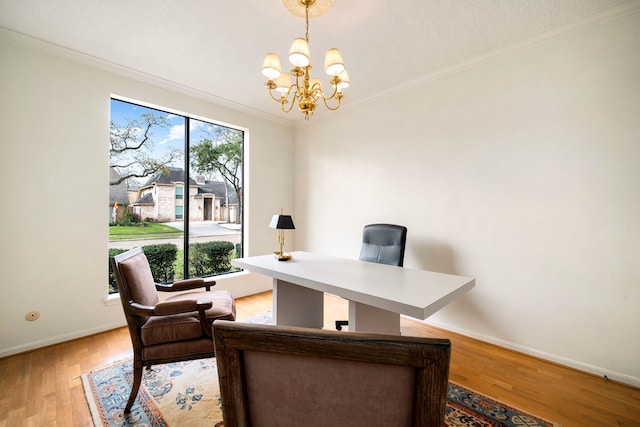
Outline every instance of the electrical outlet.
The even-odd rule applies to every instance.
[[[33,321],[37,320],[40,316],[40,313],[37,311],[30,311],[25,315],[25,319],[29,321]]]

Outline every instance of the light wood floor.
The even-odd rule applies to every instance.
[[[598,377],[560,366],[403,318],[401,331],[405,335],[445,337],[452,341],[451,380],[506,403],[570,427],[640,426],[640,390],[605,380]],[[33,426],[92,426],[91,420],[79,375],[92,369],[130,356],[132,352],[128,332],[125,327],[21,354],[0,359],[0,427]],[[241,320],[271,309],[271,292],[237,299],[238,319]],[[345,319],[348,308],[346,301],[328,294],[325,299],[325,327],[332,330],[334,319]]]

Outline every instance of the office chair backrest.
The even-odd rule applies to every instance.
[[[403,226],[390,224],[372,224],[364,226],[363,235],[361,250],[359,260],[398,266],[403,266],[407,232],[407,228]]]

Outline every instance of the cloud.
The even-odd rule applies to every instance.
[[[167,138],[159,142],[161,144],[165,144],[171,141],[180,140],[184,140],[185,131],[185,127],[184,124],[180,124],[182,125],[175,125],[170,128]]]
[[[193,119],[191,120],[190,121],[190,130],[192,131],[196,131],[204,127],[207,123],[197,120]]]

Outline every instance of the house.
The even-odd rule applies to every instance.
[[[130,210],[142,220],[150,220],[158,222],[184,221],[183,211],[184,207],[184,170],[176,167],[168,167],[151,175],[145,183],[138,188],[129,190]],[[190,221],[199,221],[237,222],[238,202],[236,192],[225,182],[208,181],[199,175],[196,180],[190,179],[189,181]]]
[[[129,204],[128,187],[126,181],[125,181],[109,186],[109,208],[108,217],[110,222],[115,222],[120,218],[121,218],[125,208]],[[115,183],[120,179],[121,175],[113,168],[109,168],[109,183]]]
[[[248,38],[261,50],[275,49],[275,33],[284,40],[297,35],[301,21],[286,16],[278,26],[266,15],[249,10],[242,17],[265,25],[244,25],[228,39],[205,38],[212,48],[197,53],[185,48],[188,61],[171,60],[171,66],[161,70],[161,59],[169,50],[151,37],[136,39],[136,43],[117,43],[121,34],[103,37],[95,29],[113,23],[103,17],[106,9],[29,6],[32,2],[3,2],[0,6],[0,176],[8,205],[2,212],[3,236],[0,245],[3,298],[0,307],[0,357],[124,325],[120,303],[107,297],[105,260],[108,235],[103,214],[108,191],[109,98],[119,96],[234,125],[247,133],[244,237],[249,256],[272,252],[275,240],[267,221],[281,209],[292,214],[297,228],[286,239],[290,249],[357,258],[363,224],[378,222],[400,223],[409,227],[405,267],[475,277],[477,287],[426,320],[433,325],[629,384],[640,387],[640,295],[636,270],[640,249],[640,146],[638,142],[640,109],[640,2],[580,0],[570,6],[591,5],[578,16],[533,37],[464,57],[464,61],[416,77],[402,60],[393,65],[406,80],[378,74],[375,66],[350,70],[352,85],[339,110],[323,114],[321,109],[307,122],[280,112],[277,102],[269,112],[257,108],[252,97],[243,104],[230,99],[234,91],[255,93],[256,99],[267,97],[259,71],[261,58],[237,52],[235,43]],[[357,8],[357,14],[338,14],[338,21],[318,19],[316,29],[335,21],[338,36],[350,26],[358,26],[358,36],[342,38],[353,47],[349,54],[386,62],[385,51],[405,48],[399,43],[372,43],[379,32],[391,41],[403,40],[419,51],[405,61],[423,57],[434,38],[404,36],[402,31],[430,31],[423,25],[408,25],[388,12],[388,24],[373,24],[377,8],[336,1],[336,7]],[[209,21],[247,2],[226,2],[200,26],[183,17],[163,21],[164,41],[204,28],[216,29]],[[271,288],[269,280],[243,273],[219,279],[217,287],[240,296]],[[198,73],[200,56],[216,58],[216,72],[227,73],[234,83],[207,74],[198,88],[185,85],[183,78]],[[87,45],[103,40],[127,65],[81,53]],[[555,9],[537,16],[541,22],[552,22],[569,8],[564,2],[545,2]],[[377,86],[357,93],[358,78],[377,78]],[[132,65],[154,66],[174,79],[139,71]],[[74,36],[72,22],[59,13],[87,18],[74,21],[83,36]],[[172,13],[177,6],[168,3],[148,13]],[[24,313],[40,310],[41,319],[28,323]],[[442,39],[449,40],[462,33],[442,31]],[[30,15],[36,22],[34,27],[20,27]],[[387,6],[406,2],[374,2],[380,8]],[[235,60],[245,61],[242,67],[226,65]],[[55,34],[59,20],[66,29]]]

